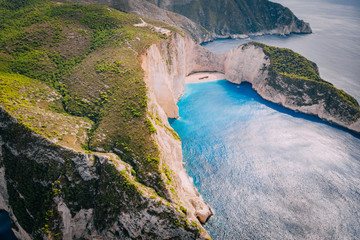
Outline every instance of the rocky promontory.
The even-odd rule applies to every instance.
[[[272,102],[280,104],[287,108],[316,116],[359,133],[360,131],[360,112],[358,102],[351,96],[343,91],[338,89],[330,83],[321,78],[316,64],[289,49],[278,48],[255,42],[251,42],[240,46],[228,52],[224,63],[226,79],[231,82],[239,84],[242,82],[247,82],[251,83],[254,89],[265,99]]]
[[[219,38],[241,38],[250,35],[275,34],[286,35],[292,33],[311,33],[312,31],[309,24],[299,19],[287,8],[277,3],[271,2],[267,0],[228,0],[224,1],[210,0],[134,0],[130,1],[126,0],[73,0],[70,2],[103,4],[119,10],[134,14],[151,19],[160,20],[180,28],[189,34],[198,43],[210,41]],[[69,2],[68,0],[60,0],[58,1]]]
[[[15,234],[20,239],[205,239],[210,237],[202,226],[213,213],[196,190],[182,163],[181,139],[168,123],[168,117],[178,117],[177,102],[184,92],[185,78],[193,73],[214,72],[224,74],[228,80],[235,83],[250,82],[258,93],[266,99],[292,109],[315,115],[355,131],[359,132],[359,106],[353,98],[320,78],[316,65],[288,49],[279,49],[256,43],[242,45],[224,54],[215,54],[195,43],[192,36],[177,28],[168,24],[117,11],[106,6],[43,1],[38,0],[16,1],[5,0],[0,3],[1,15],[0,46],[0,208],[9,212]]]
[[[149,49],[146,54],[148,62],[156,62],[156,65],[146,64],[145,70],[146,75],[151,79],[147,81],[162,106],[168,117],[178,117],[178,108],[176,104],[184,90],[185,77],[194,73],[205,72],[214,72],[224,74],[226,80],[238,84],[245,82],[251,83],[255,91],[265,99],[271,102],[280,104],[287,108],[308,114],[315,115],[322,119],[360,133],[360,112],[358,102],[351,96],[321,78],[316,64],[289,49],[278,48],[255,42],[244,44],[223,54],[215,54],[204,48],[195,44],[188,38],[180,38],[175,35],[169,40],[174,42],[173,48],[168,48],[166,44],[162,43]],[[154,55],[155,48],[158,55]]]
[[[9,212],[15,234],[20,239],[204,239],[210,237],[202,226],[213,213],[198,193],[183,167],[180,138],[170,126],[166,115],[147,85],[142,67],[142,57],[148,49],[159,44],[170,44],[173,37],[184,38],[184,32],[166,23],[144,19],[112,9],[106,6],[59,3],[44,1],[6,1],[0,3],[0,9],[3,13],[0,46],[0,208]]]
[[[292,33],[311,33],[312,31],[309,24],[299,19],[287,8],[277,3],[271,2],[267,0],[227,0],[223,1],[211,0],[146,0],[153,3],[161,8],[183,15],[205,28],[213,39],[230,37],[233,38],[243,37],[245,35],[277,34],[286,35]]]

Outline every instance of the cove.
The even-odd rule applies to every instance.
[[[315,117],[295,112],[265,101],[252,89],[250,84],[233,85],[225,80],[186,85],[185,93],[178,103],[180,119],[170,121],[172,126],[179,134],[182,140],[185,168],[204,199],[212,208],[215,214],[206,225],[206,229],[214,239],[355,239],[360,233],[360,179],[360,141],[359,137],[322,121]]]

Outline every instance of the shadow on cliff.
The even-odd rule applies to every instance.
[[[222,85],[226,88],[226,91],[244,95],[274,110],[291,116],[297,118],[305,119],[306,120],[323,124],[330,126],[334,128],[339,129],[350,134],[355,137],[360,139],[360,134],[355,133],[352,131],[345,128],[321,119],[315,115],[311,115],[303,113],[288,109],[279,104],[273,103],[268,101],[264,99],[252,88],[252,84],[246,82],[239,84],[241,85],[236,84],[226,81],[226,84]]]

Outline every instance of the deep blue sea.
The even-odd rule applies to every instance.
[[[250,84],[233,85],[225,80],[196,84],[187,84],[184,96],[179,100],[180,119],[171,121],[171,125],[179,134],[182,140],[185,167],[203,198],[216,213],[205,226],[212,238],[217,240],[248,239],[360,239],[360,137],[323,121],[315,117],[291,111],[262,99],[252,89]],[[360,1],[310,0],[283,0],[282,4],[288,6],[301,18],[311,23],[314,33],[310,35],[292,35],[288,37],[272,36],[255,37],[256,40],[277,46],[291,48],[317,63],[322,77],[350,93],[360,100],[360,15]],[[205,45],[213,51],[222,52],[236,46],[245,40],[220,40]]]

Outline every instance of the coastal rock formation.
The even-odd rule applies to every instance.
[[[0,182],[1,196],[0,207],[10,212],[11,217],[16,226],[13,230],[19,239],[46,238],[55,237],[68,240],[89,238],[94,239],[112,239],[157,238],[164,239],[178,236],[182,239],[201,239],[197,228],[188,224],[183,218],[183,213],[172,206],[166,205],[163,199],[154,196],[153,190],[135,182],[130,170],[130,166],[117,159],[114,154],[84,154],[57,145],[28,130],[4,111],[0,109],[0,159],[1,163],[0,174]],[[42,226],[43,216],[46,220]]]
[[[332,84],[321,79],[316,64],[306,59],[302,56],[288,49],[277,48],[254,42],[242,45],[223,54],[215,54],[200,46],[193,43],[191,39],[175,36],[170,40],[171,44],[163,42],[153,46],[147,52],[143,64],[149,86],[155,94],[157,99],[162,99],[159,103],[163,108],[168,117],[174,118],[178,116],[176,103],[184,90],[185,77],[193,73],[204,72],[215,72],[225,74],[225,78],[229,81],[238,84],[245,82],[251,83],[254,89],[265,99],[271,102],[280,104],[287,108],[316,116],[359,133],[360,129],[360,112],[358,103],[353,97],[336,88]],[[156,62],[158,66],[162,66],[162,72],[166,77],[155,77],[156,72],[160,69],[151,67],[149,62]],[[173,54],[180,49],[182,55]],[[153,55],[156,48],[157,55]]]
[[[287,8],[277,3],[271,2],[267,0],[224,0],[226,1],[208,0],[146,0],[155,4],[161,8],[184,15],[193,21],[199,24],[209,31],[213,38],[222,38],[230,37],[234,38],[241,37],[245,35],[260,34],[279,34],[284,35],[292,33],[311,33],[310,25],[299,19]]]
[[[217,72],[225,74],[230,81],[238,83],[249,81],[265,99],[289,106],[298,106],[300,111],[316,114],[323,108],[321,117],[333,116],[333,121],[358,131],[359,126],[357,101],[317,77],[318,73],[314,64],[307,62],[308,70],[315,75],[310,76],[278,71],[277,50],[257,43],[243,45],[225,54],[214,54],[197,44],[181,30],[156,21],[146,24],[138,16],[126,14],[107,7],[91,5],[77,5],[36,1],[22,2],[20,8],[9,8],[14,1],[3,1],[0,5],[5,22],[12,21],[0,29],[0,83],[0,207],[8,212],[14,224],[14,231],[19,239],[41,238],[46,239],[202,239],[210,238],[202,226],[213,213],[198,193],[183,167],[180,138],[170,126],[167,117],[178,117],[177,101],[183,93],[186,75],[199,72]],[[131,8],[131,1],[126,1],[124,6]],[[315,76],[315,81],[307,79]]]
[[[202,239],[210,238],[202,226],[213,213],[198,193],[183,167],[180,138],[168,123],[167,116],[153,93],[146,86],[144,72],[141,66],[141,57],[150,47],[175,43],[180,44],[185,43],[182,31],[166,24],[154,21],[149,24],[141,24],[142,20],[138,16],[126,14],[104,6],[62,4],[40,1],[29,1],[30,7],[25,4],[19,9],[0,4],[5,20],[12,23],[1,29],[0,58],[0,207],[8,212],[14,224],[14,231],[19,239],[137,239]],[[179,98],[182,92],[180,84],[174,84],[172,88],[175,98]],[[16,21],[24,12],[31,19],[36,16],[36,21]],[[47,22],[49,15],[54,21]],[[181,52],[177,52],[178,58],[181,59]],[[177,75],[186,75],[185,70]],[[150,64],[150,69],[157,68]]]
[[[249,35],[278,34],[284,35],[292,33],[311,33],[312,31],[309,24],[299,19],[287,8],[277,3],[274,3],[267,0],[253,0],[249,1],[241,0],[231,0],[221,1],[213,0],[209,1],[201,0],[130,0],[72,0],[70,2],[85,3],[90,3],[103,4],[119,10],[138,15],[146,18],[160,20],[180,28],[187,32],[198,43],[210,41],[219,38],[228,38],[226,37],[239,38]],[[60,0],[58,1],[69,2],[70,0]]]
[[[178,108],[176,104],[184,92],[185,86],[185,77],[192,73],[201,72],[224,72],[224,65],[218,64],[219,62],[223,62],[225,55],[215,55],[208,50],[197,44],[187,35],[184,37],[179,34],[173,34],[166,41],[162,41],[157,44],[150,46],[142,57],[142,67],[145,72],[145,80],[151,90],[154,94],[158,103],[166,113],[167,117],[172,118],[178,118]]]
[[[254,89],[265,99],[271,102],[280,104],[287,108],[309,114],[316,115],[320,118],[344,127],[359,133],[360,112],[358,103],[354,98],[343,91],[336,88],[330,83],[321,79],[316,64],[306,59],[300,55],[288,49],[282,49],[268,46],[255,42],[242,45],[228,52],[224,63],[226,79],[231,82],[239,84],[243,82],[247,82],[251,83]]]

